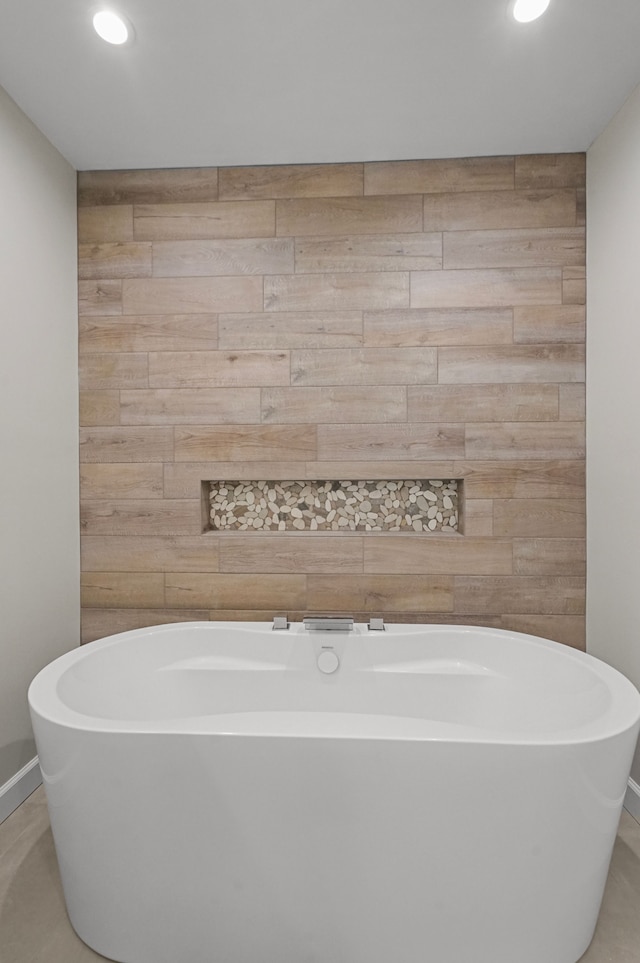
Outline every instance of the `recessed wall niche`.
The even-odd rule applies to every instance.
[[[218,532],[275,532],[370,533],[453,534],[458,532],[460,479],[437,479],[425,480],[397,479],[393,480],[353,480],[211,481],[205,482],[207,517],[205,529]]]

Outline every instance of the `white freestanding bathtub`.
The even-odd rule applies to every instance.
[[[84,941],[107,958],[134,963],[576,963],[593,937],[640,721],[640,695],[625,677],[592,657],[547,640],[484,628],[393,625],[380,632],[358,624],[350,631],[310,631],[299,623],[277,632],[268,623],[204,623],[159,626],[106,638],[64,655],[40,672],[30,687],[29,698],[67,906],[73,926]]]

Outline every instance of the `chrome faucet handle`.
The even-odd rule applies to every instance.
[[[384,619],[377,617],[373,617],[369,619],[368,628],[369,631],[385,631]]]
[[[289,623],[290,625],[287,614],[280,616],[275,616],[273,620],[272,630],[285,630],[289,629]]]

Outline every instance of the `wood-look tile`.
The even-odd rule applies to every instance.
[[[585,645],[580,585],[584,591],[584,155],[518,157],[176,171],[91,172],[80,174],[80,289],[82,548],[85,594],[83,638],[176,619],[271,619],[274,609],[302,615],[320,607],[367,615],[376,609],[398,621],[472,622],[503,627],[532,626],[571,644]],[[310,479],[461,478],[460,534],[358,536],[206,533],[208,480]],[[144,595],[164,574],[162,599]],[[466,579],[485,579],[486,596]],[[126,573],[139,574],[137,597]],[[435,600],[425,597],[426,585],[434,584]],[[267,585],[266,578],[299,581]]]
[[[460,515],[460,530],[465,537],[489,537],[494,535],[493,515],[494,501],[490,499],[476,499],[466,497],[463,504],[463,509]]]
[[[115,572],[84,572],[81,577],[81,605],[91,608],[149,608],[162,607],[164,603],[164,577],[163,573]]]
[[[81,507],[81,533],[89,535],[155,535],[159,536],[176,535],[197,535],[202,531],[201,504],[199,499],[183,500],[157,499],[102,499],[98,501],[86,501]]]
[[[375,480],[442,479],[456,478],[453,460],[392,460],[384,462],[373,460],[307,461],[305,478],[325,480],[330,479]]]
[[[218,319],[219,345],[220,349],[251,350],[264,349],[323,348],[361,346],[363,342],[362,312],[358,311],[337,311],[333,312],[310,312],[235,314],[221,314]]]
[[[368,422],[372,423],[399,422],[406,421],[407,406],[406,387],[399,385],[383,386],[349,385],[347,386],[271,388],[262,388],[262,422],[270,424],[302,423],[313,424]]]
[[[562,300],[564,304],[571,304],[584,305],[586,302],[586,272],[584,266],[578,266],[574,267],[564,267],[562,274]]]
[[[498,500],[494,501],[494,532],[497,536],[516,537],[526,536],[544,538],[584,538],[586,525],[586,507],[583,500],[555,498],[551,499],[540,499],[529,498]]]
[[[431,612],[453,612],[453,579],[447,576],[430,574],[426,575],[400,576],[387,574],[380,576],[372,574],[362,576],[342,574],[338,575],[310,575],[308,579],[308,604],[310,608],[323,611],[362,609],[366,611],[394,612],[427,610]]]
[[[352,385],[410,385],[435,383],[437,379],[437,352],[435,348],[342,348],[291,352],[291,385],[307,386]]]
[[[476,307],[507,307],[520,304],[559,304],[562,300],[562,282],[561,269],[546,267],[530,267],[526,268],[476,269],[448,271],[412,272],[410,304],[411,308]]]
[[[266,311],[325,311],[374,310],[409,307],[409,273],[405,272],[360,273],[266,276],[264,280],[264,306]]]
[[[292,273],[294,269],[294,242],[292,238],[267,238],[236,238],[189,240],[157,241],[153,243],[153,277],[235,276]]]
[[[519,423],[510,422],[506,423],[467,423],[465,429],[465,439],[466,459],[476,458],[486,460],[503,459],[507,460],[522,459],[583,459],[585,455],[585,438],[584,425],[577,422]]]
[[[108,205],[134,203],[144,204],[186,202],[203,202],[216,200],[218,195],[218,169],[206,168],[82,171],[78,172],[78,203],[81,208],[91,205]]]
[[[566,461],[550,459],[512,462],[498,461],[472,462],[455,462],[452,468],[452,477],[463,477],[466,497],[474,499],[545,498],[583,499],[585,491],[585,461],[570,460]]]
[[[217,536],[208,533],[200,536],[146,536],[82,535],[81,540],[81,552],[82,568],[84,572],[194,572],[205,573],[219,571],[219,540]]]
[[[133,212],[134,239],[139,240],[165,241],[186,239],[190,240],[212,238],[251,238],[272,237],[275,232],[275,201],[245,201],[241,202],[225,201],[224,202],[200,203],[135,205]]]
[[[364,190],[366,195],[458,192],[511,190],[514,186],[514,157],[477,157],[476,158],[379,162],[366,163],[364,169],[365,183]]]
[[[127,315],[146,314],[205,314],[235,310],[242,311],[262,310],[263,294],[263,282],[261,277],[213,277],[126,279],[122,282],[122,297],[123,313]],[[102,314],[110,313],[106,311],[93,311]],[[117,282],[101,282],[112,284]]]
[[[473,537],[428,535],[422,536],[378,536],[372,535],[364,539],[364,571],[382,575],[390,573],[406,574],[457,575],[475,574],[480,571],[488,575],[511,575],[513,568],[511,541],[504,539]]]
[[[450,385],[441,384],[430,386],[408,385],[408,422],[453,422],[550,421],[557,420],[559,411],[558,386],[547,384],[532,385],[526,384],[499,384],[495,385],[461,384]]]
[[[142,499],[163,497],[163,465],[150,463],[136,464],[91,463],[80,465],[80,495],[82,500],[110,498],[127,498]]]
[[[389,234],[423,232],[422,196],[387,197],[307,198],[276,201],[276,233],[280,236],[352,235],[359,234]]]
[[[87,316],[95,315],[104,316],[122,315],[123,311],[122,302],[122,280],[84,281],[79,281],[78,288],[78,304],[79,314]]]
[[[361,573],[363,569],[363,539],[355,537],[345,538],[338,535],[300,535],[296,537],[283,535],[267,535],[263,537],[253,538],[242,535],[220,535],[220,571],[231,573],[323,573],[327,574],[346,573]]]
[[[550,306],[516,306],[513,311],[513,339],[515,343],[522,343],[585,342],[585,319],[586,313],[584,305],[563,304]]]
[[[501,614],[543,615],[547,614],[578,615],[584,614],[585,595],[583,578],[571,577],[519,576],[507,577],[483,576],[455,576],[455,611],[464,614]]]
[[[166,573],[165,578],[166,603],[173,608],[199,608],[205,606],[211,610],[240,608],[273,610],[305,607],[307,581],[305,575],[287,574],[266,574],[257,579],[254,574],[213,574]]]
[[[416,309],[364,312],[364,344],[368,347],[393,347],[465,345],[506,344],[512,343],[513,313],[511,308],[445,308],[441,309]]]
[[[84,354],[79,356],[79,384],[81,389],[93,390],[104,389],[135,388],[146,388],[148,384],[148,370],[147,355],[142,353],[127,353],[119,354]]]
[[[586,384],[569,384],[567,385],[559,385],[559,418],[563,421],[584,421],[586,417]]]
[[[81,354],[88,353],[213,350],[218,349],[218,323],[216,314],[179,314],[175,315],[162,315],[114,316],[79,318],[79,350]]]
[[[174,448],[172,427],[92,427],[80,429],[80,462],[159,462],[172,461]]]
[[[263,627],[271,631],[273,623],[273,619],[276,614],[286,614],[291,622],[302,622],[303,618],[311,614],[307,609],[293,610],[288,606],[286,612],[275,610],[271,606],[260,609],[236,608],[230,609],[214,609],[209,611],[209,618],[211,622],[238,622],[263,623]]]
[[[153,352],[149,354],[149,386],[153,388],[199,388],[208,389],[228,387],[245,388],[260,386],[290,385],[290,358],[288,351],[199,351],[195,352]]]
[[[582,383],[585,376],[585,355],[584,346],[579,344],[547,344],[543,345],[504,346],[471,348],[461,347],[445,347],[438,349],[438,379],[440,384],[555,383]]]
[[[586,174],[586,153],[567,153],[565,154],[542,154],[522,155],[515,157],[515,188],[520,189],[546,189],[569,188],[584,189]]]
[[[81,280],[92,280],[144,277],[150,276],[152,264],[151,244],[138,242],[94,242],[80,244],[78,250],[78,275]]]
[[[576,224],[576,193],[573,189],[546,190],[512,190],[444,193],[440,194],[424,194],[424,231],[445,231],[572,227]]]
[[[388,461],[400,459],[407,460],[412,459],[431,460],[462,457],[464,446],[464,424],[352,424],[322,425],[318,425],[318,459],[327,461],[348,460],[354,461],[359,459]]]
[[[585,258],[585,228],[566,228],[457,231],[444,233],[443,242],[443,265],[446,270],[521,267],[557,267],[583,263]]]
[[[264,425],[260,426],[223,426],[208,428],[175,428],[175,461],[287,461],[304,460],[317,457],[316,425]]]
[[[514,570],[515,575],[582,576],[586,575],[586,543],[584,538],[541,537],[513,538]]]
[[[209,614],[206,609],[171,609],[164,607],[149,609],[104,609],[82,608],[82,642],[86,643],[107,636],[150,626],[191,621],[208,621]]]
[[[356,196],[363,194],[363,165],[359,163],[343,164],[317,164],[221,168],[219,174],[219,196],[221,200],[242,200],[268,198],[294,198]]]
[[[271,461],[237,461],[231,462],[215,460],[217,461],[192,461],[164,464],[164,494],[166,498],[196,498],[201,497],[203,481],[248,481],[295,480],[313,477],[306,472],[306,462],[281,460]]]
[[[586,647],[585,640],[585,615],[523,615],[505,614],[502,620],[502,627],[507,630],[529,634],[539,637],[552,640],[584,651]],[[606,957],[593,958],[593,963],[607,963]],[[628,963],[633,963],[632,958],[628,957]],[[582,962],[587,963],[587,956]]]
[[[79,394],[79,423],[81,427],[102,426],[111,426],[119,424],[120,411],[119,390],[92,390],[81,390]]]
[[[133,209],[131,205],[105,207],[99,206],[79,207],[78,212],[78,240],[79,244],[88,243],[123,242],[133,241]]]
[[[586,226],[586,189],[578,189],[576,192],[576,226]]]
[[[343,235],[336,237],[297,237],[295,243],[295,273],[402,271],[417,270],[442,270],[442,235],[438,233],[414,233],[410,234]]]
[[[260,388],[239,387],[235,388],[187,388],[122,391],[120,397],[120,417],[122,425],[166,425],[260,423]]]

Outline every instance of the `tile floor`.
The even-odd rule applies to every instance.
[[[40,787],[0,827],[0,963],[89,963],[105,959],[87,947],[74,933],[66,915],[46,807],[44,792]],[[579,963],[640,963],[640,825],[624,810],[622,817],[601,913],[593,942]]]

